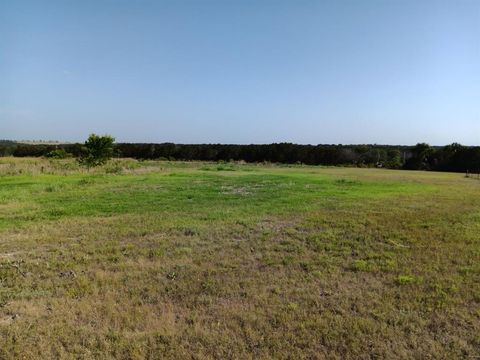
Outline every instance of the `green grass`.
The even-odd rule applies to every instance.
[[[338,206],[356,200],[377,198],[415,191],[415,186],[396,183],[368,182],[347,182],[343,179],[336,180],[322,175],[306,176],[301,173],[237,173],[233,176],[225,176],[189,170],[181,173],[113,176],[104,175],[74,176],[65,177],[52,175],[36,176],[21,176],[3,181],[0,191],[1,204],[6,205],[3,212],[0,208],[0,228],[15,227],[29,225],[33,223],[81,216],[112,215],[135,213],[163,214],[173,212],[187,216],[193,214],[207,216],[212,220],[227,220],[231,217],[239,218],[251,213],[253,208],[256,216],[287,214],[293,212],[312,210],[320,206],[338,202]],[[7,205],[13,202],[19,208],[13,212]]]
[[[480,182],[455,174],[324,167],[167,162],[119,160],[87,173],[72,160],[10,159],[0,159],[0,358],[194,358],[198,359],[277,358],[474,358],[480,356]]]

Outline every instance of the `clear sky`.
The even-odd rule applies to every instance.
[[[53,139],[71,141],[83,140],[92,132],[113,134],[119,141],[197,143],[269,143],[273,142],[320,143],[356,143],[409,144],[424,141],[437,145],[458,142],[469,145],[480,145],[480,1],[372,0],[331,1],[283,0],[62,0],[0,0],[0,139]]]

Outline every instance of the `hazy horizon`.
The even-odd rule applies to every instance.
[[[410,145],[423,141],[438,146],[457,142],[467,145],[480,145],[480,2],[472,1],[263,1],[136,1],[114,0],[71,2],[61,1],[7,1],[0,2],[0,138],[16,140],[55,140],[73,142],[83,142],[90,132],[112,134],[120,142],[259,144],[286,142],[305,144],[391,144]]]

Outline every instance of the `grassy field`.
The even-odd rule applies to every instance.
[[[480,357],[480,181],[459,174],[395,171],[372,169],[201,163],[116,161],[89,172],[78,168],[73,160],[58,161],[0,158],[0,359],[34,358],[203,359],[372,359],[476,359]]]

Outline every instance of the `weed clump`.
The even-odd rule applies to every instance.
[[[372,269],[372,267],[370,263],[365,260],[355,260],[352,264],[350,269],[356,272],[364,272],[371,271]]]
[[[412,284],[417,282],[417,280],[414,276],[408,275],[400,275],[397,277],[397,281],[396,281],[398,285],[407,285]]]

